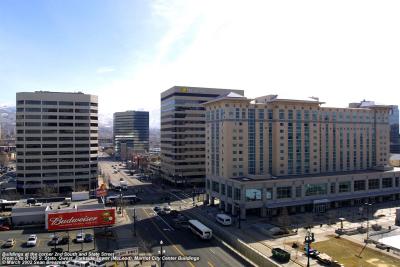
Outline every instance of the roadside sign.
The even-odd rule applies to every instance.
[[[97,189],[96,192],[96,197],[103,197],[107,196],[107,190],[103,189]]]
[[[114,251],[114,255],[117,257],[122,257],[133,256],[138,255],[138,247],[130,247],[132,248],[128,248],[116,250]]]

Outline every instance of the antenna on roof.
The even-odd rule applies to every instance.
[[[319,101],[319,97],[311,96],[312,97],[308,97],[314,100]]]

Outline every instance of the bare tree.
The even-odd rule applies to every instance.
[[[7,153],[3,151],[1,152],[0,153],[0,166],[3,167],[8,166],[9,161],[9,157]]]
[[[43,187],[38,191],[38,195],[40,195],[42,197],[53,197],[57,196],[57,189],[55,187],[49,186],[45,186]]]

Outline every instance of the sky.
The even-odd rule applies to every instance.
[[[127,110],[150,110],[151,127],[159,127],[160,93],[175,85],[221,88],[243,89],[249,98],[275,93],[286,98],[305,98],[316,95],[329,106],[345,107],[350,102],[356,102],[365,99],[387,104],[400,105],[400,1],[320,1],[297,1],[173,0],[76,0],[62,1],[42,0],[30,1],[0,0],[0,105],[15,105],[15,92],[40,90],[57,91],[79,91],[98,95],[100,114],[107,114]]]

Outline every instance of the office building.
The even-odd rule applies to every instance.
[[[149,151],[149,112],[145,111],[127,111],[123,112],[118,112],[114,113],[113,128],[113,134],[116,157],[122,160],[126,160],[133,157],[131,156],[136,153],[144,153]]]
[[[324,212],[330,208],[365,203],[365,201],[377,201],[399,198],[399,184],[400,170],[388,167],[390,139],[389,118],[390,106],[378,105],[371,105],[367,107],[347,108],[322,107],[323,103],[315,99],[305,100],[279,99],[277,95],[270,95],[252,100],[236,94],[230,95],[209,101],[205,104],[206,110],[206,199],[214,204],[215,198],[219,199],[221,208],[227,212],[235,214],[240,210],[242,219],[250,212],[264,216],[279,214],[286,207],[291,212],[313,211]]]
[[[204,184],[205,178],[205,108],[201,105],[208,101],[232,92],[243,95],[243,90],[233,90],[191,87],[175,86],[161,93],[161,176],[164,180],[174,184]]]
[[[24,194],[40,194],[44,192],[58,193],[62,194],[74,190],[85,190],[97,188],[98,146],[98,101],[97,96],[80,93],[69,93],[36,91],[38,92],[22,92],[16,94],[16,121],[17,139],[16,144],[17,160],[16,164],[17,170],[17,190]]]

